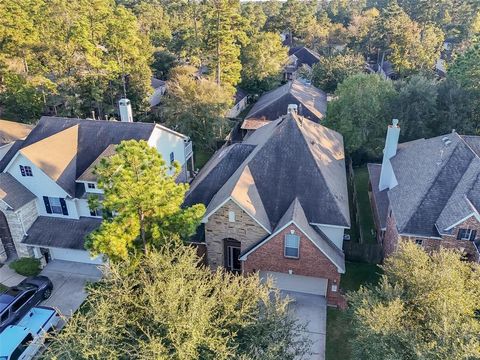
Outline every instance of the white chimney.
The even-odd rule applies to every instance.
[[[298,105],[296,104],[289,104],[287,108],[287,113],[291,113],[293,112],[298,113]]]
[[[398,183],[393,170],[390,159],[396,155],[400,131],[400,127],[398,125],[398,120],[393,118],[392,123],[393,124],[388,126],[386,138],[382,164],[379,185],[379,190],[390,189],[394,188]]]
[[[122,122],[133,122],[133,118],[131,104],[130,100],[125,98],[123,98],[119,100],[119,106],[120,118]]]

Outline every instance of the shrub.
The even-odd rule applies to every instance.
[[[39,274],[41,270],[40,266],[40,262],[38,259],[32,258],[21,258],[17,260],[16,260],[11,263],[10,263],[9,267],[15,271],[19,274],[25,276],[35,276]]]

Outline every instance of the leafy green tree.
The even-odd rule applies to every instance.
[[[364,11],[360,14],[353,16],[349,25],[348,29],[350,36],[350,46],[357,51],[367,55],[371,54],[374,48],[373,39],[373,31],[378,18],[380,14],[379,10],[375,8],[371,8]]]
[[[349,153],[358,152],[366,153],[368,157],[379,157],[383,148],[385,128],[392,118],[389,105],[391,100],[395,95],[395,90],[391,82],[383,79],[377,75],[358,74],[349,77],[337,87],[334,100],[328,103],[327,117],[325,125],[340,132],[344,136],[346,149]]]
[[[112,264],[101,281],[88,289],[89,295],[84,306],[87,311],[74,313],[63,330],[52,338],[52,342],[44,356],[47,359],[171,359],[175,360],[190,359],[273,359],[293,360],[308,353],[309,342],[301,332],[305,328],[293,319],[288,310],[287,301],[269,287],[261,283],[258,276],[237,276],[221,270],[214,272],[203,266],[199,266],[199,260],[192,247],[180,246],[176,248],[151,252],[139,261]]]
[[[172,32],[169,26],[169,19],[161,4],[157,2],[139,2],[133,9],[134,12],[138,20],[140,31],[143,35],[149,37],[151,42],[154,47],[163,47],[167,46],[172,37]]]
[[[3,109],[5,116],[22,122],[32,122],[38,120],[44,105],[42,94],[39,89],[28,81],[27,78],[21,75],[10,72],[7,72],[2,75],[3,79],[3,85],[6,91],[0,92],[0,102],[3,106]]]
[[[317,87],[327,92],[333,92],[339,83],[343,82],[346,78],[352,75],[363,72],[365,67],[365,61],[361,55],[352,52],[348,52],[344,54],[339,54],[327,57],[322,57],[318,63],[313,66],[312,73],[312,83]]]
[[[178,61],[176,56],[168,51],[164,51],[160,50],[161,51],[156,51],[153,55],[154,60],[151,66],[154,74],[158,78],[164,80],[168,79],[169,73],[170,70],[178,65]]]
[[[458,56],[448,70],[448,76],[458,82],[463,87],[466,89],[475,91],[480,94],[480,40],[474,44],[464,53]]]
[[[421,27],[408,16],[398,4],[395,0],[391,0],[387,8],[384,9],[379,17],[374,30],[374,36],[377,49],[382,52],[388,52],[388,58],[394,66],[394,69],[402,75],[406,75],[420,71],[432,70],[443,46],[444,34],[442,30],[433,25],[425,25]]]
[[[196,145],[203,150],[214,149],[216,140],[225,136],[229,130],[230,125],[225,117],[227,112],[232,105],[233,93],[230,87],[226,88],[219,86],[214,82],[203,78],[199,79],[196,75],[196,68],[187,66],[181,66],[172,69],[170,79],[168,83],[168,91],[166,95],[163,99],[163,104],[161,108],[161,116],[168,126],[191,137]]]
[[[292,39],[299,38],[303,39],[306,35],[309,27],[315,20],[315,3],[310,1],[290,0],[286,0],[282,5],[279,17],[279,22],[280,30],[287,31]]]
[[[437,82],[420,75],[415,75],[404,81],[400,81],[396,83],[397,93],[392,103],[392,110],[397,118],[401,120],[402,134],[403,141],[408,141],[424,137],[427,138],[438,135],[440,130],[444,128],[439,122],[437,107]]]
[[[245,29],[246,35],[250,38],[255,35],[259,33],[263,30],[267,20],[267,16],[264,12],[263,8],[262,3],[258,2],[246,2],[241,4],[241,17],[246,21]]]
[[[145,254],[150,247],[158,247],[164,245],[167,240],[173,236],[186,238],[194,233],[203,215],[205,209],[203,205],[196,205],[189,208],[181,208],[185,193],[188,189],[188,185],[175,182],[175,178],[179,171],[179,166],[177,162],[172,167],[167,165],[155,148],[150,147],[145,141],[128,140],[115,147],[115,154],[102,160],[95,170],[98,181],[99,188],[105,192],[101,205],[105,214],[114,214],[114,216],[106,216],[99,229],[89,235],[86,242],[86,247],[92,254],[104,254],[111,260],[127,259],[130,253],[140,248]],[[98,199],[92,198],[89,203],[94,208],[99,206]]]
[[[396,254],[386,260],[383,267],[384,273],[379,284],[372,288],[361,287],[357,292],[348,294],[349,304],[353,322],[352,327],[355,335],[352,340],[353,358],[361,360],[426,360],[449,359],[455,360],[480,358],[480,320],[477,312],[480,307],[480,267],[476,264],[462,261],[460,254],[444,249],[430,255],[411,242],[401,245]]]
[[[240,14],[240,4],[239,0],[206,0],[204,3],[203,12],[204,50],[207,56],[207,61],[210,68],[215,75],[215,80],[218,85],[230,86],[232,88],[240,82],[241,78],[240,46],[247,42],[245,31],[245,23]]]
[[[261,32],[254,36],[251,40],[249,44],[242,49],[242,87],[251,91],[266,91],[272,89],[275,85],[279,83],[283,68],[288,59],[288,53],[287,48],[283,46],[279,35],[274,33],[266,32]]]

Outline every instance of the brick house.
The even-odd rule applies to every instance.
[[[343,140],[342,136],[334,131],[291,112],[287,115],[256,130],[246,141],[221,148],[205,166],[193,182],[186,198],[186,205],[204,203],[207,209],[196,239],[206,250],[208,264],[214,269],[221,266],[231,271],[241,273],[259,272],[263,278],[272,277],[279,288],[326,296],[330,305],[337,305],[340,275],[345,272],[345,263],[342,249],[344,230],[350,227]]]
[[[430,251],[441,247],[460,249],[471,261],[479,261],[480,233],[480,136],[461,136],[455,132],[428,139],[420,139],[404,143],[398,144],[400,128],[395,120],[388,128],[382,164],[368,164],[370,183],[370,196],[377,232],[377,240],[383,245],[385,257],[395,251],[399,241],[414,241],[420,246]]]

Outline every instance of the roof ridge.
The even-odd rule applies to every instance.
[[[262,110],[266,107],[277,101],[282,98],[291,91],[287,91],[286,93],[282,92],[281,96],[275,98],[268,102],[267,102],[253,112],[249,112],[245,118],[244,120],[250,119],[255,114]],[[265,97],[277,91],[280,93],[280,89],[281,90],[290,86],[288,85],[293,82],[289,80],[289,82],[276,88],[269,91],[261,95],[260,99],[259,100],[263,97]],[[255,108],[253,107],[252,107],[251,111]],[[255,103],[258,104],[258,101]]]
[[[474,155],[476,157],[480,159],[480,155],[475,152],[473,148],[465,141],[465,137],[469,137],[478,138],[480,139],[480,136],[470,135],[461,135],[455,132],[455,133]]]
[[[316,123],[297,114],[295,114],[292,118],[295,122],[298,129],[302,136],[305,145],[311,157],[311,160],[314,162],[316,170],[320,174],[321,178],[324,182],[329,190],[327,195],[336,205],[338,209],[342,209],[340,202],[336,197],[332,195],[332,190],[329,183],[326,180],[325,176],[320,167],[314,156],[303,131],[302,130],[303,126],[299,126],[297,119],[294,117],[301,117],[303,122],[306,120],[329,130],[332,130],[320,124]],[[345,218],[344,214],[340,210],[340,214],[343,216],[343,221],[348,224],[350,222],[349,219]]]

